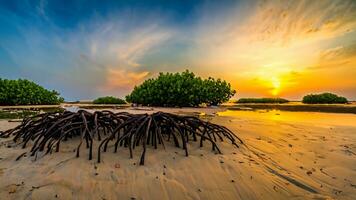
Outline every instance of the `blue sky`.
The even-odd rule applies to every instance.
[[[67,100],[90,99],[104,95],[125,96],[137,84],[161,71],[177,72],[189,69],[202,77],[213,76],[228,80],[238,92],[237,97],[250,96],[282,96],[298,100],[304,93],[327,91],[335,92],[356,99],[355,36],[355,19],[356,8],[355,1],[323,1],[322,3],[306,1],[135,1],[86,1],[82,0],[64,1],[56,0],[22,1],[0,1],[0,78],[25,78],[30,79],[50,89],[57,89]],[[319,85],[314,82],[316,76],[321,80]],[[332,83],[335,78],[337,83]]]

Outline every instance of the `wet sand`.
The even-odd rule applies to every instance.
[[[117,153],[108,152],[103,154],[103,162],[99,164],[94,161],[88,161],[84,146],[80,158],[76,158],[73,151],[77,143],[73,141],[64,142],[60,152],[38,158],[35,162],[33,157],[23,157],[19,161],[15,161],[18,155],[30,149],[8,148],[13,143],[7,139],[0,139],[0,199],[225,199],[353,199],[356,193],[356,115],[350,114],[339,114],[273,111],[225,111],[221,109],[172,109],[162,108],[153,110],[149,109],[137,110],[128,109],[129,112],[154,112],[158,110],[167,111],[183,114],[195,114],[206,113],[200,117],[213,122],[227,126],[245,141],[246,145],[236,148],[226,142],[219,143],[222,155],[214,154],[208,144],[201,149],[197,143],[190,143],[188,147],[190,153],[189,157],[184,157],[184,151],[168,145],[165,150],[161,147],[156,150],[148,149],[145,166],[138,165],[141,149],[137,149],[133,159],[129,158],[128,149],[122,149]],[[15,126],[17,122],[0,121],[0,129],[3,130]]]

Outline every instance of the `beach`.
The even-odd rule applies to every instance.
[[[13,144],[9,138],[0,140],[0,196],[4,199],[225,199],[352,199],[356,194],[356,115],[352,114],[308,112],[294,112],[274,110],[236,111],[219,107],[215,108],[152,108],[138,109],[126,108],[113,111],[117,112],[148,113],[161,111],[187,115],[198,115],[203,119],[227,127],[243,140],[244,144],[237,148],[225,141],[218,144],[223,154],[215,154],[207,142],[202,149],[197,142],[188,143],[189,155],[187,158],[183,149],[179,149],[170,144],[166,145],[165,149],[160,145],[158,149],[148,148],[144,167],[138,164],[141,152],[141,148],[135,149],[133,159],[129,158],[128,148],[120,148],[115,154],[110,146],[108,152],[102,154],[103,162],[97,163],[95,159],[89,161],[84,146],[79,158],[75,157],[74,149],[78,143],[74,140],[63,142],[60,152],[36,158],[27,156],[15,161],[19,155],[30,150],[30,146],[24,149]],[[15,126],[20,122],[8,122],[8,120],[0,120],[0,129],[5,130]]]

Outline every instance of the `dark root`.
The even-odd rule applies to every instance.
[[[164,146],[165,142],[173,141],[174,145],[179,148],[182,147],[185,151],[186,157],[188,154],[187,143],[191,141],[199,141],[202,148],[204,141],[208,141],[212,146],[212,150],[221,153],[216,143],[218,139],[222,141],[226,137],[232,144],[238,147],[237,142],[243,144],[242,140],[238,137],[226,127],[211,123],[192,116],[183,116],[162,112],[158,112],[151,114],[132,114],[125,112],[114,113],[110,111],[97,111],[93,113],[83,110],[76,112],[67,112],[45,113],[24,119],[20,125],[12,129],[0,133],[0,137],[7,137],[14,136],[13,141],[25,148],[31,139],[33,144],[30,152],[32,157],[39,152],[51,153],[55,150],[58,153],[61,142],[76,137],[80,137],[80,141],[76,149],[76,156],[79,157],[81,144],[85,141],[86,146],[89,151],[89,160],[93,159],[93,141],[99,141],[97,158],[99,163],[101,160],[101,151],[106,152],[109,142],[114,142],[114,151],[116,152],[119,146],[129,147],[130,157],[133,158],[133,149],[139,145],[143,145],[143,150],[139,164],[143,165],[145,160],[146,145],[151,145],[156,149],[158,145]]]

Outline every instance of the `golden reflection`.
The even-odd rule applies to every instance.
[[[274,110],[257,110],[251,111],[237,110],[231,111],[233,110],[228,110],[216,113],[219,116],[230,117],[238,119],[262,121],[264,120],[268,120],[277,122],[296,123],[308,124],[312,125],[332,127],[333,126],[351,126],[355,127],[356,115],[352,114],[329,113],[309,112],[297,112]]]

